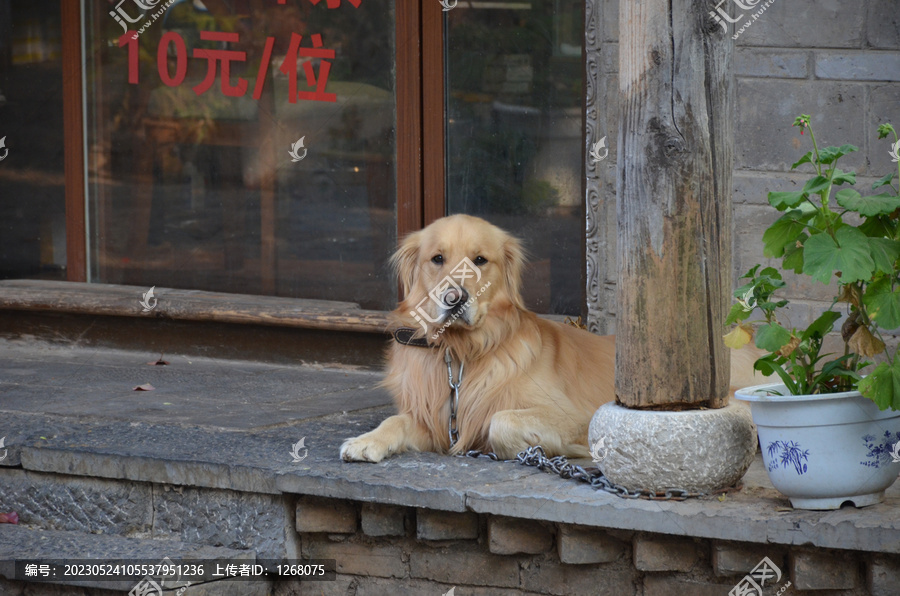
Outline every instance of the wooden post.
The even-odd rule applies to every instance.
[[[733,42],[709,16],[709,5],[688,0],[620,2],[619,71],[620,95],[618,151],[617,216],[618,289],[616,387],[618,403],[631,408],[725,406],[729,379],[729,357],[721,339],[731,283],[733,129],[732,72]]]

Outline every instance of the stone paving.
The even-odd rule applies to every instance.
[[[168,366],[150,366],[161,355],[57,346],[27,341],[0,341],[0,436],[6,436],[7,457],[0,465],[22,467],[3,476],[10,494],[0,494],[0,512],[16,491],[17,475],[38,472],[162,485],[238,490],[264,495],[303,494],[452,511],[468,511],[556,522],[760,543],[796,544],[900,554],[900,487],[891,487],[886,502],[872,507],[825,512],[795,511],[770,485],[758,458],[744,479],[744,489],[726,495],[679,502],[626,500],[510,462],[442,456],[430,453],[403,454],[378,464],[343,463],[337,453],[343,439],[371,429],[392,412],[387,395],[376,387],[380,375],[361,370],[272,365],[165,355]],[[300,461],[294,461],[291,450],[303,438]],[[134,386],[151,383],[155,391],[132,391]]]

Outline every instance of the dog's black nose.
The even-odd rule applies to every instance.
[[[449,288],[443,295],[442,300],[445,306],[452,308],[464,304],[469,298],[469,296],[465,289],[461,288]]]

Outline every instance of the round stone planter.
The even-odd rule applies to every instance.
[[[756,450],[756,434],[747,408],[734,403],[720,409],[695,410],[679,412],[636,410],[610,403],[601,406],[593,416],[589,431],[590,445],[600,468],[610,481],[628,488],[661,492],[673,487],[693,492],[707,492],[732,486],[740,480],[752,461]]]
[[[894,446],[900,439],[900,412],[890,409],[883,411],[857,391],[822,395],[789,395],[784,384],[769,384],[745,388],[735,393],[736,398],[750,403],[753,419],[757,426],[762,456],[769,477],[776,489],[788,496],[794,508],[819,510],[838,509],[847,501],[859,507],[882,502],[885,491],[900,475],[900,458],[893,457]]]

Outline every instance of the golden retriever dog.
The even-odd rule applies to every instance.
[[[393,342],[389,349],[387,372],[383,385],[392,394],[399,413],[386,419],[377,429],[344,442],[340,456],[347,461],[378,462],[393,454],[413,450],[458,454],[471,450],[492,451],[502,458],[511,458],[528,446],[541,445],[547,454],[588,457],[587,438],[589,421],[599,406],[614,399],[614,337],[601,337],[575,327],[542,319],[526,309],[519,291],[525,255],[519,240],[482,219],[461,214],[443,218],[405,238],[392,259],[405,297],[393,314],[396,327],[415,327],[431,348]],[[455,382],[463,366],[456,418],[458,440],[451,446],[450,434],[451,392],[445,355],[450,355]]]
[[[405,238],[392,259],[405,297],[392,315],[396,339],[389,348],[386,379],[381,383],[392,395],[399,414],[387,418],[375,430],[345,441],[339,453],[344,461],[378,462],[394,454],[410,450],[457,454],[472,450],[491,451],[508,460],[529,446],[541,445],[548,456],[588,457],[588,425],[598,406],[614,400],[615,338],[599,336],[566,324],[546,320],[527,310],[519,293],[525,256],[520,240],[482,219],[461,214],[442,218]],[[455,423],[458,438],[451,444],[451,396],[449,362],[455,383],[461,377]]]

